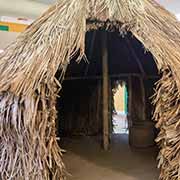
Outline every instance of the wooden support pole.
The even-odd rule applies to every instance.
[[[128,119],[129,129],[132,125],[132,78],[130,75],[128,78]]]
[[[89,60],[92,61],[94,46],[96,37],[96,33],[98,32],[94,31],[93,34],[90,46],[89,55]],[[85,77],[88,73],[89,67],[89,63],[91,62],[87,63],[87,64],[84,75]]]
[[[112,120],[112,89],[111,84],[111,80],[109,77],[109,85],[108,83],[109,89],[109,95],[108,93],[109,98],[108,96],[109,100],[108,99],[109,103],[109,108],[108,106],[109,110],[109,117],[108,115],[109,121],[109,145],[111,142],[111,131],[113,127]]]
[[[146,96],[145,92],[144,81],[143,77],[137,76],[131,76],[128,78],[128,82],[129,98],[129,113],[131,121],[131,123],[133,122],[134,124],[137,123],[141,122],[146,120]]]
[[[142,77],[140,77],[141,88],[142,94],[142,98],[141,96],[142,100],[142,120],[145,121],[146,119],[146,99],[145,95],[146,97],[145,92],[144,81]]]
[[[91,75],[93,76],[79,76],[79,77],[77,76],[65,77],[64,81],[65,79],[66,81],[69,80],[101,80],[102,78],[102,76],[97,76]],[[110,79],[117,78],[117,79],[124,78],[128,78],[130,76],[142,77],[142,76],[141,74],[133,73],[122,73],[118,74],[114,74],[110,75],[109,76]],[[156,75],[152,75],[150,76],[146,76],[146,80],[149,79],[156,79],[154,80],[158,79],[157,80],[161,77]]]
[[[103,90],[103,149],[107,151],[109,147],[109,116],[108,112],[109,108],[109,85],[108,68],[108,56],[107,39],[107,32],[103,32],[102,39],[102,66],[103,82],[103,86],[102,84]]]
[[[142,65],[140,60],[136,54],[135,50],[134,49],[131,44],[131,43],[127,37],[125,40],[128,47],[132,55],[137,63],[140,70],[143,76],[147,76],[146,75],[143,65]]]

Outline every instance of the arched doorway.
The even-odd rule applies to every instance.
[[[107,174],[107,178],[116,179],[116,176],[126,179],[133,175],[138,179],[157,179],[157,172],[155,171],[156,163],[155,159],[157,149],[154,147],[156,134],[155,129],[155,124],[152,119],[153,107],[150,98],[154,93],[155,82],[160,79],[156,65],[150,52],[144,54],[144,48],[140,42],[129,32],[123,37],[117,32],[110,32],[102,30],[91,31],[86,34],[86,52],[88,63],[82,60],[80,63],[72,60],[67,70],[58,101],[57,109],[59,112],[59,122],[61,142],[62,147],[68,151],[64,156],[65,162],[69,162],[70,157],[73,159],[71,164],[67,166],[68,170],[73,173],[73,178],[85,179],[89,178],[87,168],[92,173],[91,178],[95,179],[103,175],[102,168],[113,169],[120,169],[112,174]],[[119,80],[126,82],[128,91],[128,121],[130,134],[115,135],[112,131],[112,122],[114,106],[113,101],[113,89],[116,89]],[[107,36],[107,53],[108,85],[104,87],[103,81],[103,62],[104,32]],[[87,165],[83,168],[83,172],[86,172],[87,177],[77,168],[75,168],[76,164],[81,164],[82,161]],[[136,159],[143,160],[142,167],[138,166]],[[103,98],[107,98],[106,107],[103,106],[104,101]],[[137,171],[142,168],[142,172],[136,174],[132,171]],[[108,91],[104,97],[103,92],[104,88]],[[103,115],[104,111],[103,108],[107,108],[107,114]],[[94,169],[94,164],[97,165],[96,172]],[[108,127],[104,128],[105,120]],[[151,171],[147,171],[148,168],[154,169]],[[107,165],[112,163],[112,168]],[[131,49],[127,41],[131,43]],[[107,152],[102,151],[103,147]],[[103,166],[103,163],[108,164]]]

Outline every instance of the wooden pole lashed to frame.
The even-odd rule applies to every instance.
[[[103,91],[103,147],[106,152],[109,148],[109,112],[108,114],[109,106],[109,85],[108,68],[108,55],[107,38],[107,32],[104,32],[102,36],[102,65],[103,83],[102,87]]]

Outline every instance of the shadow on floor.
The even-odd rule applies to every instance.
[[[67,166],[68,172],[72,174],[72,177],[68,177],[68,180],[158,180],[158,171],[156,168],[157,164],[156,160],[157,152],[154,148],[141,150],[133,150],[129,147],[128,142],[128,135],[126,134],[117,135],[113,135],[110,150],[107,152],[103,151],[100,145],[101,140],[97,138],[87,137],[77,137],[72,139],[68,138],[61,139],[61,146],[68,151],[65,153],[64,158],[65,163]]]

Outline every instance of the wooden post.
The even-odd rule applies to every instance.
[[[109,76],[109,85],[108,83],[109,89],[109,95],[108,93],[109,99],[109,108],[108,106],[109,110],[109,117],[108,115],[109,121],[109,145],[111,142],[111,131],[113,127],[112,120],[112,93],[111,80]]]
[[[102,39],[102,66],[103,82],[103,86],[102,84],[103,90],[103,149],[107,151],[109,147],[109,116],[108,112],[109,100],[108,94],[109,96],[109,87],[108,68],[108,56],[107,39],[107,32],[103,32]]]
[[[146,101],[145,92],[144,81],[142,77],[140,77],[141,88],[142,94],[142,98],[141,96],[142,100],[142,120],[145,121],[146,121]]]
[[[132,78],[130,75],[128,78],[128,121],[129,129],[132,125]]]

